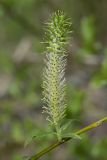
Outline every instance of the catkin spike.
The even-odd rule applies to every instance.
[[[43,74],[43,97],[44,95],[43,101],[44,105],[43,108],[43,112],[46,112],[48,116],[47,119],[54,127],[55,128],[58,139],[59,141],[61,138],[61,122],[62,120],[65,116],[66,108],[67,106],[65,102],[65,98],[66,92],[65,93],[66,84],[65,75],[66,57],[65,53],[66,53],[65,49],[65,45],[68,43],[70,30],[71,25],[69,21],[66,17],[64,13],[60,11],[58,11],[51,16],[50,20],[47,24],[47,34],[46,32],[47,40],[46,39],[47,46],[45,62],[45,66]]]

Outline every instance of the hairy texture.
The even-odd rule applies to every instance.
[[[44,72],[44,80],[43,84],[44,92],[43,91],[44,97],[44,101],[46,106],[43,107],[44,111],[48,113],[48,119],[52,124],[57,125],[60,121],[65,115],[66,104],[65,103],[65,85],[66,87],[64,75],[65,75],[65,70],[66,60],[64,56],[65,55],[61,55],[53,53],[49,54],[47,52],[46,59],[46,66]]]
[[[55,52],[53,53],[61,54],[65,53],[65,49],[64,48],[66,44],[67,44],[69,39],[69,35],[72,31],[71,30],[70,32],[71,24],[69,20],[66,16],[62,11],[57,11],[59,12],[55,12],[50,18],[50,20],[47,24],[47,30],[46,35],[47,43],[46,41],[47,45],[47,51],[50,53]]]
[[[45,67],[43,75],[43,96],[44,96],[43,100],[44,104],[43,108],[43,112],[46,112],[48,115],[47,120],[51,122],[51,123],[54,127],[58,136],[59,137],[61,133],[61,121],[65,116],[66,107],[65,98],[66,93],[65,92],[66,85],[65,80],[65,69],[66,63],[65,46],[68,41],[69,38],[70,28],[71,25],[66,17],[63,12],[58,11],[58,12],[52,15],[48,24],[47,29],[47,34],[46,32],[47,40],[47,48],[45,62]]]

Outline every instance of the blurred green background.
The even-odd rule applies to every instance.
[[[73,119],[71,125],[71,132],[72,132],[82,127],[107,115],[107,0],[17,0],[0,0],[0,160],[20,160],[29,156],[42,149],[52,142],[51,136],[49,135],[45,138],[33,140],[27,147],[24,147],[26,140],[30,140],[33,135],[42,133],[50,130],[45,120],[45,116],[41,114],[42,110],[42,91],[41,87],[42,81],[42,72],[44,65],[43,61],[45,48],[43,43],[44,39],[45,25],[51,13],[57,10],[61,10],[65,11],[72,21],[72,28],[73,32],[69,47],[68,48],[68,63],[66,71],[67,87],[67,102],[68,108],[67,115],[68,119]],[[64,145],[58,148],[40,159],[55,160],[107,160],[107,125],[106,123],[99,127],[81,136],[83,140],[75,140]]]

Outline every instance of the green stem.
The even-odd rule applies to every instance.
[[[62,138],[61,133],[61,129],[59,125],[57,125],[55,126],[56,132],[56,133],[58,141],[61,141]]]
[[[57,141],[57,142],[44,149],[35,155],[28,159],[31,160],[37,160],[44,155],[55,148],[68,141],[73,138],[71,137],[64,137],[61,141]],[[74,135],[79,135],[88,131],[99,126],[104,122],[107,121],[107,117],[105,117],[101,119],[83,128],[75,132]]]

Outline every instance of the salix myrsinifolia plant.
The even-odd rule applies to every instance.
[[[69,123],[66,123],[64,127],[62,124],[62,120],[63,121],[66,115],[66,111],[67,107],[65,99],[66,93],[66,89],[65,91],[66,85],[65,76],[66,58],[66,54],[65,47],[69,40],[69,36],[71,32],[71,24],[64,13],[60,11],[58,11],[52,15],[48,23],[47,24],[47,30],[46,34],[47,40],[47,45],[45,62],[45,66],[43,74],[43,97],[44,95],[43,101],[44,105],[43,108],[43,112],[47,112],[47,119],[53,127],[55,131],[56,132],[51,132],[51,134],[53,133],[57,135],[57,137],[58,141],[42,150],[36,154],[35,154],[28,159],[31,160],[36,160],[38,159],[55,148],[68,141],[72,139],[80,139],[80,135],[90,130],[99,126],[104,122],[107,121],[107,116],[83,128],[73,133],[68,134],[68,133],[64,135],[63,133],[66,129]],[[40,137],[44,136],[43,134],[42,135],[38,135],[35,137]]]
[[[43,97],[44,95],[43,101],[44,105],[43,108],[43,112],[46,112],[47,114],[47,120],[51,123],[55,130],[55,132],[59,141],[61,140],[62,136],[62,132],[61,123],[64,118],[66,115],[66,111],[67,107],[65,99],[66,93],[66,82],[65,77],[66,57],[66,52],[65,48],[67,43],[68,43],[70,36],[69,36],[71,32],[71,24],[69,20],[66,16],[62,11],[57,11],[51,16],[49,22],[47,23],[46,40],[47,46],[46,50],[45,67],[43,74]]]

